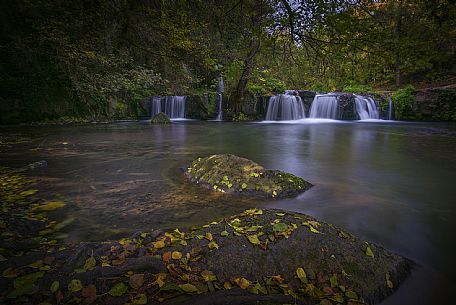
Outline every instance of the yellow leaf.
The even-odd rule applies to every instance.
[[[370,247],[368,246],[367,246],[365,254],[368,256],[372,257],[373,258],[374,258],[374,254]]]
[[[93,270],[96,265],[96,261],[94,257],[92,256],[90,256],[85,262],[84,269],[87,270]]]
[[[250,282],[250,281],[242,277],[243,278],[235,278],[234,280],[235,282],[241,289],[245,289],[249,287],[251,283]]]
[[[210,241],[208,245],[209,249],[214,250],[212,249],[217,249],[219,248],[218,244],[214,241]]]
[[[181,289],[185,292],[187,293],[191,293],[198,292],[198,291],[197,287],[191,284],[187,283],[185,284],[183,284],[179,285],[180,289]]]
[[[182,253],[177,251],[173,251],[175,252],[172,252],[172,259],[173,259],[177,260],[182,258]]]
[[[205,236],[206,239],[210,241],[214,240],[213,239],[213,237],[211,233],[209,232],[207,232]]]
[[[298,277],[302,283],[306,284],[307,282],[306,274],[303,268],[299,267],[298,269],[297,267],[296,273]]]
[[[164,281],[166,277],[166,274],[164,273],[159,273],[156,275],[156,279],[154,283],[155,284],[156,284],[161,288],[165,283]]]
[[[261,243],[257,235],[248,235],[246,236],[250,243],[255,244],[253,245],[257,245]]]
[[[159,249],[164,248],[165,246],[165,245],[164,241],[160,240],[159,241],[153,242],[154,248]]]

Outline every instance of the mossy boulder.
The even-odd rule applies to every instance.
[[[56,297],[64,304],[78,298],[86,303],[109,304],[155,304],[159,302],[165,304],[256,304],[267,301],[271,304],[371,304],[380,301],[395,291],[404,278],[409,274],[412,262],[379,246],[364,241],[330,224],[318,221],[310,216],[278,210],[265,210],[254,208],[242,213],[193,228],[162,231],[139,232],[130,238],[100,243],[81,243],[77,245],[68,245],[62,250],[43,251],[41,258],[37,252],[21,257],[13,257],[2,263],[4,268],[11,268],[18,275],[1,278],[0,302],[13,304],[28,303],[37,304],[42,302],[55,303]],[[37,278],[37,269],[29,264],[39,261],[51,266]],[[35,287],[33,295],[24,294],[21,289],[22,281]],[[62,288],[58,295],[49,293],[49,288],[56,280]],[[73,289],[75,282],[81,289]],[[140,297],[144,302],[133,302]]]
[[[165,113],[161,112],[160,112],[153,117],[150,122],[152,124],[169,124],[171,121],[169,117]]]
[[[230,154],[220,154],[197,159],[192,162],[185,172],[186,176],[192,181],[203,187],[221,192],[250,195],[262,197],[268,197],[277,198],[294,196],[307,190],[313,185],[297,176],[277,170],[269,170],[250,160]]]

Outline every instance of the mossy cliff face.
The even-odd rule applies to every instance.
[[[192,181],[202,186],[219,192],[243,194],[264,197],[272,197],[272,198],[293,196],[303,192],[310,188],[312,184],[294,175],[276,170],[268,170],[253,161],[230,154],[222,154],[195,159],[188,168],[185,175]]]

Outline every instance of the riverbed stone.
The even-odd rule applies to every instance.
[[[186,169],[185,175],[193,182],[203,187],[216,191],[224,193],[239,194],[262,197],[280,198],[294,196],[307,190],[312,186],[312,184],[292,174],[276,170],[265,169],[260,165],[248,159],[229,154],[220,154],[206,157],[198,158],[192,162],[190,166]]]
[[[165,124],[169,124],[171,121],[169,117],[169,116],[162,112],[161,112],[157,114],[150,120],[151,124],[160,124],[164,125]]]
[[[54,303],[57,299],[62,303],[71,303],[76,298],[84,303],[109,304],[146,304],[133,302],[139,295],[150,304],[256,304],[261,301],[271,304],[372,304],[380,301],[394,292],[409,273],[413,263],[407,259],[386,250],[380,246],[364,241],[337,227],[303,214],[273,209],[252,208],[241,213],[200,226],[186,229],[153,230],[130,237],[111,241],[61,245],[59,249],[43,250],[42,257],[35,255],[23,267],[13,263],[12,257],[0,264],[6,269],[10,268],[18,274],[10,277],[10,270],[1,279],[0,302],[8,304],[17,304],[27,302],[35,304],[42,302]],[[71,288],[76,284],[96,290],[96,295],[89,295]],[[33,285],[36,291],[32,294],[22,294],[22,285]],[[49,288],[55,281],[59,282],[60,292],[50,293]],[[39,269],[29,264],[33,261],[43,261],[46,268]],[[140,253],[146,247],[147,254]]]

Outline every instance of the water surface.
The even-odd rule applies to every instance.
[[[0,147],[0,165],[20,167],[39,160],[46,160],[49,166],[27,172],[29,176],[39,177],[38,187],[44,196],[64,199],[69,204],[53,216],[60,218],[72,217],[76,220],[66,229],[66,241],[99,240],[124,236],[138,230],[162,227],[168,228],[197,225],[241,211],[252,206],[277,208],[306,213],[346,229],[362,238],[379,244],[414,260],[429,270],[435,270],[450,282],[456,282],[456,264],[453,251],[456,239],[456,126],[449,124],[373,122],[303,121],[292,124],[276,124],[176,121],[167,126],[157,126],[135,122],[104,125],[53,127],[2,127],[1,134],[15,134],[30,137],[30,142]],[[251,159],[268,168],[287,171],[304,178],[316,186],[296,198],[280,200],[256,200],[210,192],[186,183],[181,170],[194,158],[217,153],[231,153]]]

